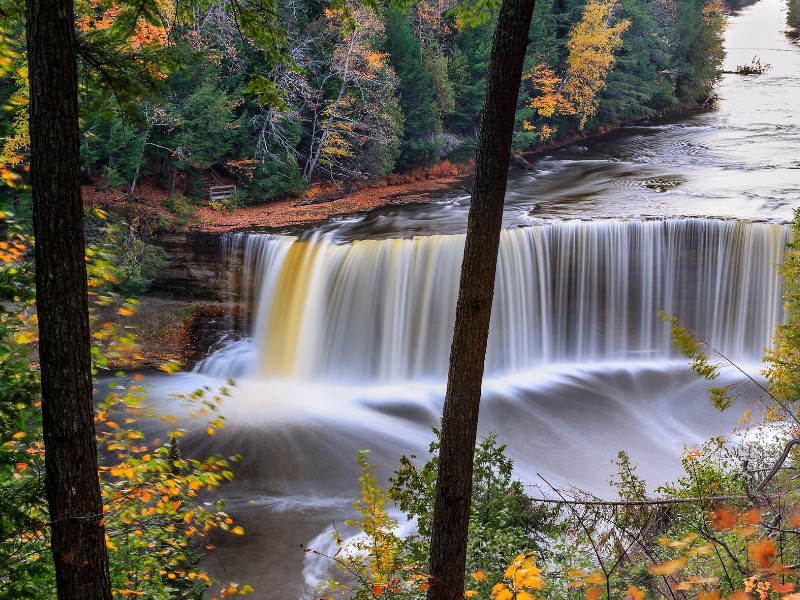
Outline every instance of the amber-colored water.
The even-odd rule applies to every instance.
[[[682,313],[696,329],[757,372],[757,358],[780,314],[775,265],[788,232],[785,223],[800,203],[800,48],[785,38],[781,0],[762,0],[729,20],[727,70],[758,57],[773,68],[759,77],[724,76],[716,109],[668,123],[641,124],[585,146],[574,146],[535,161],[536,171],[515,174],[508,192],[498,294],[481,417],[481,430],[494,429],[514,457],[519,477],[535,484],[539,472],[558,484],[575,484],[606,495],[612,457],[625,448],[653,485],[677,476],[682,447],[731,430],[739,414],[716,414],[706,400],[704,388],[670,352],[666,331],[654,314],[660,308]],[[225,407],[227,428],[212,439],[191,430],[184,445],[187,452],[210,450],[244,455],[235,483],[225,489],[230,512],[249,532],[242,538],[217,539],[224,570],[214,557],[207,568],[255,586],[258,599],[311,598],[309,587],[328,576],[330,564],[301,551],[300,543],[325,549],[332,522],[343,523],[358,492],[356,451],[367,447],[382,476],[388,473],[401,453],[424,454],[440,412],[467,198],[450,197],[433,206],[382,209],[362,219],[332,224],[304,233],[301,241],[242,235],[229,243],[247,245],[247,288],[252,291],[253,317],[244,337],[211,356],[197,372],[178,375],[156,387],[168,390],[216,384],[233,375],[240,382]]]

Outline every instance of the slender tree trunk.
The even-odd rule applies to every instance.
[[[86,270],[80,178],[75,22],[72,0],[27,0],[27,36],[30,84],[31,171],[34,221],[37,301],[46,472],[45,484],[50,516],[58,598],[64,600],[110,600],[112,596],[104,533],[93,413]]]
[[[357,38],[357,32],[352,32],[351,37],[346,56],[345,63],[340,90],[326,122],[319,140],[316,150],[312,152],[309,157],[309,161],[306,166],[304,175],[308,181],[311,181],[321,154],[333,124],[338,115],[338,109],[340,105],[345,91],[349,84],[349,79],[350,63],[353,51]],[[312,146],[314,144],[312,135]]]
[[[174,197],[176,189],[177,167],[170,158],[169,167],[169,175],[168,194],[168,198],[171,199]]]
[[[481,389],[495,279],[495,274],[515,114],[524,58],[529,41],[528,34],[535,0],[504,0],[494,35],[476,157],[476,171],[466,237],[442,424],[439,468],[431,543],[429,600],[459,600],[463,598],[467,540],[471,499],[473,464]]]

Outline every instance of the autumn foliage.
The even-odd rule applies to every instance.
[[[629,21],[623,20],[612,25],[613,12],[617,4],[616,0],[591,0],[585,7],[582,18],[571,30],[567,44],[568,55],[563,77],[556,74],[553,68],[546,64],[537,64],[527,76],[538,93],[530,99],[529,105],[541,117],[576,115],[579,120],[579,128],[583,129],[587,119],[596,113],[599,100],[599,93],[605,88],[607,75],[614,63],[614,54],[622,45],[622,35],[630,25]],[[522,126],[528,131],[538,131],[540,139],[546,140],[553,136],[555,130],[546,123],[535,125],[526,120]]]
[[[219,487],[232,479],[231,459],[213,455],[203,458],[182,457],[179,448],[184,426],[176,418],[148,408],[142,377],[135,374],[129,384],[118,378],[98,403],[95,415],[104,517],[115,597],[197,597],[216,584],[198,564],[202,555],[215,550],[207,537],[213,529],[243,536],[244,530],[225,513],[222,503],[213,499]],[[3,384],[0,396],[0,473],[0,580],[7,586],[0,596],[17,599],[46,597],[53,584],[48,545],[47,511],[43,493],[44,451],[41,440],[36,364],[28,349],[36,343],[36,323],[28,260],[32,239],[12,225],[5,241],[0,242],[0,380]],[[92,298],[95,305],[117,305],[116,313],[122,320],[133,313],[136,303],[118,297],[107,287],[117,280],[115,258],[104,249],[95,246],[87,251]],[[137,354],[135,336],[122,325],[94,321],[94,372],[123,357],[135,362]],[[213,436],[225,423],[219,412],[227,388],[214,393],[205,388],[177,398],[189,407],[188,419],[205,420],[206,433]],[[217,598],[248,594],[252,587],[228,581],[217,589]],[[151,422],[149,435],[139,428]]]

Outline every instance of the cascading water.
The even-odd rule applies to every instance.
[[[588,363],[669,358],[673,356],[669,328],[656,317],[661,309],[675,315],[715,347],[736,361],[756,361],[770,340],[774,324],[781,319],[779,280],[774,267],[780,260],[789,234],[786,225],[701,219],[566,221],[502,232],[487,363],[488,377],[503,376],[556,363]],[[379,383],[444,379],[446,375],[464,238],[461,234],[334,244],[324,239],[305,241],[283,236],[237,234],[228,238],[228,244],[244,246],[244,291],[252,300],[252,351],[242,353],[240,344],[205,361],[199,371],[213,374],[236,373],[260,378],[308,381]]]
[[[788,227],[761,221],[786,222],[798,204],[800,184],[796,150],[800,144],[800,47],[783,36],[785,0],[762,0],[728,18],[726,72],[758,56],[773,69],[759,77],[722,76],[717,107],[668,122],[640,123],[604,138],[533,159],[534,170],[512,173],[505,206],[503,238],[487,371],[481,403],[480,432],[495,430],[515,462],[515,474],[530,484],[541,474],[556,486],[574,485],[608,498],[612,456],[624,448],[638,467],[637,473],[653,487],[681,475],[680,451],[716,435],[727,435],[758,394],[742,395],[732,409],[720,414],[707,401],[707,383],[689,372],[684,358],[671,354],[668,327],[655,317],[658,310],[670,311],[738,363],[756,361],[782,316],[777,271]],[[234,482],[223,489],[229,512],[248,531],[246,537],[219,541],[220,556],[207,565],[220,578],[252,583],[259,598],[310,598],[317,582],[334,575],[325,560],[300,550],[298,544],[324,549],[332,525],[353,517],[351,501],[360,494],[355,452],[367,448],[383,482],[403,452],[424,456],[441,413],[458,274],[469,198],[455,195],[435,205],[386,207],[363,217],[314,227],[314,238],[240,234],[227,236],[232,284],[250,304],[232,320],[243,338],[210,355],[197,372],[175,375],[160,383],[160,400],[171,412],[176,402],[167,393],[217,386],[230,376],[239,380],[222,407],[227,426],[210,441],[202,425],[182,438],[184,452],[242,454]],[[718,385],[737,382],[738,374],[723,375]]]

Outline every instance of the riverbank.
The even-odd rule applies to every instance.
[[[165,190],[148,181],[142,182],[134,200],[129,200],[126,194],[119,196],[105,192],[97,182],[82,187],[86,205],[115,210],[130,219],[153,223],[155,228],[169,232],[188,231],[219,234],[232,231],[251,229],[276,229],[313,225],[350,215],[364,213],[386,205],[425,204],[438,200],[445,194],[459,192],[468,193],[474,164],[472,160],[456,163],[446,160],[429,167],[419,168],[406,173],[390,175],[375,181],[352,184],[315,184],[302,198],[287,198],[262,204],[217,210],[205,203],[193,204],[186,201],[170,201]],[[688,105],[630,122],[605,124],[595,131],[565,137],[513,156],[510,161],[511,169],[530,169],[532,162],[544,155],[571,145],[601,139],[630,125],[651,121],[669,121],[713,106],[713,97],[701,105]]]
[[[231,284],[237,277],[220,258],[219,235],[226,232],[251,229],[274,230],[310,226],[348,215],[363,214],[385,205],[418,205],[433,202],[445,195],[466,194],[471,186],[472,163],[453,164],[446,161],[435,166],[342,190],[331,186],[314,188],[302,199],[288,199],[226,211],[203,206],[192,206],[193,212],[182,226],[156,236],[153,241],[166,248],[172,263],[159,274],[150,292],[141,297],[137,314],[130,318],[130,324],[138,333],[141,349],[139,363],[114,365],[120,368],[153,368],[166,361],[177,361],[190,367],[205,354],[210,346],[226,335],[236,334],[239,319],[230,317],[231,312],[241,314],[246,309],[240,299],[230,294]],[[512,160],[511,169],[532,169],[537,160],[570,145],[602,140],[618,133],[626,124],[613,124],[587,135],[573,136],[535,149]],[[152,185],[141,190],[149,195],[143,202],[118,204],[96,203],[142,220],[165,219],[168,212]],[[681,116],[696,113],[699,107],[692,106],[663,115],[648,121],[669,122]],[[142,209],[154,211],[148,217]]]

